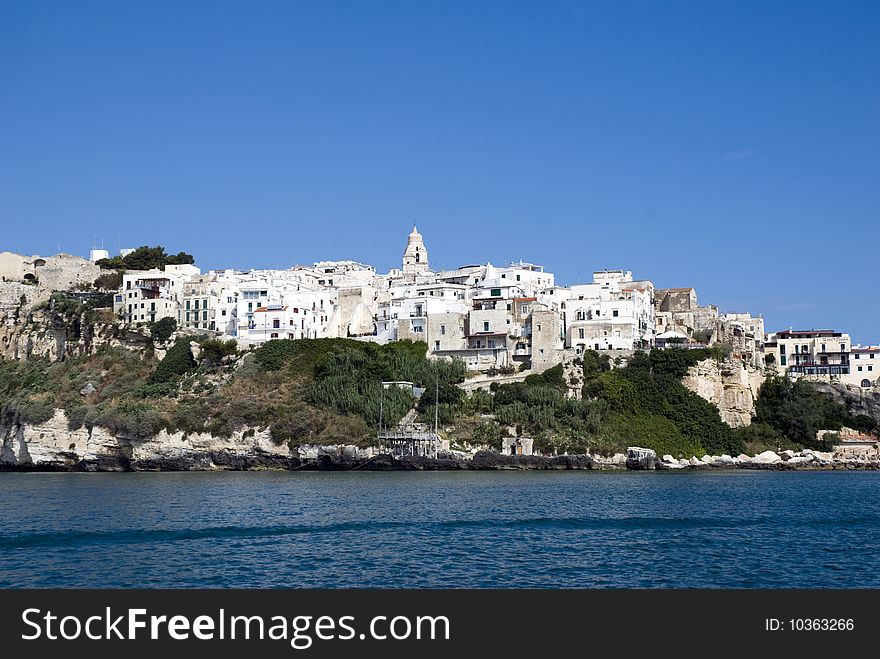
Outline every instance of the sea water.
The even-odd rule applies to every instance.
[[[723,588],[842,587],[880,587],[875,555],[880,544],[880,472],[783,472],[734,470],[674,472],[478,472],[342,473],[268,472],[174,473],[0,473],[0,587],[193,587],[598,588],[719,587]]]

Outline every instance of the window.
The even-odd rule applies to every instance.
[[[227,310],[225,309],[224,308],[221,312],[221,316],[225,317],[227,314]]]
[[[270,338],[274,338],[272,339],[278,338],[279,334],[277,333],[271,333],[270,336]]]
[[[273,328],[280,328],[280,319],[274,319],[273,322]]]
[[[490,290],[490,296],[493,297],[500,297],[501,295],[501,289],[499,288],[494,288]]]
[[[840,350],[841,352],[845,352],[846,350],[846,344],[842,343],[840,345]]]
[[[856,353],[855,355],[855,359],[857,360],[860,359],[860,354]]]
[[[187,300],[185,304],[185,309],[188,310],[190,309],[190,300]]]
[[[861,382],[861,387],[864,388],[870,388],[871,384],[869,380],[864,378]]]
[[[528,306],[526,305],[522,305],[521,309],[521,313],[523,314],[527,314],[528,312]]]
[[[785,344],[780,344],[779,349],[781,355],[785,355],[786,353],[786,348]]]
[[[501,277],[502,279],[506,278],[506,274],[502,274]]]
[[[612,316],[614,317],[618,317],[619,315],[618,309],[617,311],[616,309],[612,311]]]
[[[858,372],[862,372],[863,371],[863,367],[862,366],[858,366],[857,368]]]
[[[258,299],[260,294],[256,291],[244,291],[243,294],[243,299],[248,300]]]
[[[486,332],[490,331],[490,325],[489,321],[484,321],[483,326],[483,331]]]
[[[521,275],[517,274],[516,277],[516,281],[521,281]]]
[[[821,352],[826,352],[826,344],[822,343],[824,344],[821,344]]]
[[[787,364],[787,359],[785,355],[783,353],[780,357],[780,363],[783,367],[784,366]]]
[[[585,338],[585,333],[583,328],[580,328],[578,331],[579,336],[578,337],[578,338],[583,339]]]
[[[203,321],[207,321],[208,319],[208,311],[206,310],[203,311],[202,319]]]
[[[495,348],[495,340],[493,339],[489,339],[488,342],[488,346],[490,349]]]
[[[537,331],[541,331],[542,328],[541,324],[538,324],[537,327]]]
[[[434,349],[435,351],[439,351],[440,349],[440,342],[439,340],[434,342]]]
[[[874,359],[875,358],[875,354],[873,353],[870,354],[870,359]]]
[[[873,371],[873,367],[872,365],[868,365],[867,368],[868,372]]]
[[[446,329],[445,325],[440,325],[440,335],[442,336],[446,334]]]

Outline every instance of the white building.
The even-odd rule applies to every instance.
[[[571,286],[567,299],[557,303],[562,311],[565,325],[565,346],[581,352],[587,349],[598,350],[631,350],[650,347],[653,343],[654,326],[653,284],[649,281],[634,281],[631,272],[619,270],[605,270],[594,273],[593,284]],[[546,301],[549,296],[545,294],[541,298]],[[564,296],[556,295],[557,300]]]
[[[123,277],[122,289],[114,297],[114,312],[121,316],[125,323],[133,324],[154,322],[166,317],[174,318],[181,325],[181,304],[185,283],[200,273],[199,269],[191,265],[168,265],[162,270],[155,269],[150,271],[128,272]]]
[[[844,383],[856,386],[865,389],[880,385],[880,346],[852,346],[850,352],[850,373],[842,377]]]
[[[766,359],[769,364],[775,364],[781,374],[791,377],[830,381],[850,377],[850,362],[851,340],[848,334],[831,330],[786,330],[770,335],[764,345]]]

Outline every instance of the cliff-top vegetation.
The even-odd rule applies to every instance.
[[[53,363],[0,361],[0,423],[40,423],[52,417],[54,409],[64,409],[70,429],[99,426],[126,437],[146,437],[161,431],[206,432],[225,437],[247,428],[268,429],[275,443],[370,443],[379,424],[392,427],[415,406],[420,420],[431,424],[436,416],[454,443],[497,447],[506,434],[534,436],[537,449],[547,453],[616,452],[634,444],[681,457],[726,453],[732,456],[755,446],[828,448],[816,436],[816,431],[847,426],[868,431],[878,428],[870,417],[852,417],[846,408],[820,395],[807,383],[768,379],[759,398],[755,422],[748,428],[733,430],[721,421],[717,408],[687,389],[680,381],[690,367],[704,359],[724,359],[723,349],[653,351],[634,354],[626,365],[613,368],[608,356],[587,350],[572,370],[557,366],[520,382],[466,395],[457,385],[465,379],[464,363],[427,359],[425,344],[402,341],[382,346],[348,339],[274,340],[248,352],[240,352],[235,342],[205,337],[187,337],[168,343],[175,328],[158,322],[151,329],[156,344],[141,352],[120,348],[105,349],[96,354]],[[409,382],[426,392],[417,400],[407,387],[382,387],[382,382]],[[578,389],[582,397],[570,397]]]

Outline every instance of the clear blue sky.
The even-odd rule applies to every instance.
[[[564,285],[588,280],[593,269],[624,267],[662,287],[696,286],[701,302],[765,315],[769,329],[835,326],[862,342],[880,342],[878,202],[880,195],[880,2],[538,2],[269,2],[102,2],[0,1],[0,249],[47,254],[58,250],[86,254],[95,237],[109,248],[154,244],[192,252],[201,267],[281,267],[323,259],[352,258],[386,269],[398,263],[414,218],[425,236],[432,263],[446,268],[469,262],[524,260],[545,264]]]

